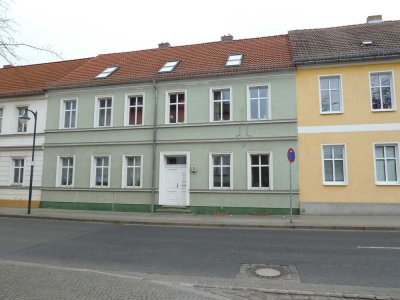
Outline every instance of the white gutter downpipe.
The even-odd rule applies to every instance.
[[[155,187],[156,171],[155,173],[156,165],[156,151],[157,131],[157,126],[158,106],[158,93],[157,84],[156,80],[153,80],[153,87],[155,92],[154,113],[153,129],[152,154],[153,155],[152,160],[152,192],[151,205],[150,210],[151,208],[151,213],[154,213],[155,199]]]

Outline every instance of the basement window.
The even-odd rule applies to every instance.
[[[169,61],[165,63],[163,67],[159,70],[159,73],[164,73],[171,72],[175,69],[179,62],[180,61]]]
[[[108,67],[105,69],[95,77],[97,79],[101,79],[109,77],[110,75],[116,71],[119,67],[117,66],[110,66],[112,67]]]
[[[232,54],[234,55],[229,55],[225,66],[240,66],[242,62],[243,54]]]

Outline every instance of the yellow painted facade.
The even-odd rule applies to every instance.
[[[400,184],[376,184],[375,172],[374,144],[392,143],[397,145],[397,159],[399,159],[400,127],[400,61],[395,62],[374,63],[299,68],[296,75],[299,137],[299,177],[300,203],[333,203],[400,204]],[[328,185],[323,183],[323,159],[322,144],[344,144],[346,151],[347,183],[340,185]],[[386,72],[391,70],[394,86],[394,92],[395,110],[389,111],[372,112],[371,101],[369,80],[370,72]],[[331,114],[321,114],[320,108],[319,75],[341,75],[343,112]],[[396,130],[383,130],[386,124],[397,126]],[[381,131],[369,130],[373,124],[379,124]],[[314,133],[301,133],[305,127]],[[337,125],[349,125],[344,130]],[[399,167],[396,176],[400,177]]]

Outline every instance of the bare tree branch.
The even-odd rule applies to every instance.
[[[47,52],[55,56],[60,59],[63,59],[61,55],[55,51],[50,48],[49,46],[45,47],[38,46],[16,41],[13,36],[17,31],[13,28],[16,24],[13,20],[7,17],[7,12],[9,8],[9,4],[8,0],[0,0],[0,57],[2,58],[10,64],[13,64],[13,61],[18,61],[22,59],[16,52],[18,48],[27,47],[38,51],[42,51]]]

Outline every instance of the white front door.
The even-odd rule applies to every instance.
[[[177,165],[171,166],[169,164],[166,168],[166,194],[165,201],[162,205],[182,206],[186,206],[186,194],[187,190],[186,179],[186,165]]]

